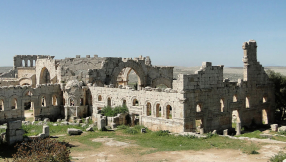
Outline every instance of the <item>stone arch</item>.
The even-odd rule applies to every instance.
[[[156,88],[157,85],[163,84],[169,88],[172,88],[172,80],[162,77],[154,79],[153,79],[152,83],[152,87],[155,88]]]
[[[126,62],[121,62],[118,67],[114,68],[114,69],[111,75],[112,76],[110,82],[110,83],[115,85],[115,87],[118,87],[117,78],[121,72],[124,68],[128,68],[133,69],[139,78],[138,85],[140,89],[140,87],[144,87],[146,86],[146,82],[145,73],[141,65],[133,60],[129,60]]]
[[[29,89],[25,90],[22,94],[22,96],[31,96],[35,94],[35,93],[34,89]]]
[[[11,96],[10,99],[10,105],[11,109],[18,109],[18,97],[14,95],[15,96]]]
[[[97,101],[102,101],[103,99],[102,95],[98,94],[100,95],[97,95]]]
[[[40,103],[41,107],[46,107],[47,105],[47,99],[45,95],[42,95],[40,99]]]
[[[165,114],[163,114],[164,110],[163,112],[164,107],[162,106],[164,106],[160,101],[156,101],[153,105],[153,110],[155,110],[155,116],[157,117],[161,117]]]
[[[150,101],[146,101],[145,103],[146,109],[146,114],[147,116],[151,116],[152,114],[152,105]]]
[[[22,78],[19,80],[19,84],[22,86],[27,85],[32,85],[33,83],[32,79],[30,78]]]
[[[165,118],[168,119],[172,119],[173,117],[173,110],[174,108],[172,104],[168,102],[166,103],[165,103],[164,107],[165,111],[164,109]]]
[[[127,106],[127,102],[126,98],[122,98],[121,100],[122,102],[122,106]]]
[[[55,94],[53,95],[52,96],[52,105],[54,106],[58,106],[59,104],[58,100],[59,102],[59,100],[57,95]]]
[[[50,73],[48,69],[45,67],[43,67],[40,74],[40,82],[38,83],[43,84],[51,83]]]
[[[107,106],[111,107],[112,105],[112,99],[109,95],[107,98]]]
[[[139,99],[138,101],[137,96],[133,96],[132,98],[131,96],[131,100],[132,106],[136,106],[137,103],[139,106]]]
[[[75,106],[76,104],[76,99],[75,101],[74,97],[69,97],[68,100],[68,105],[71,106]]]

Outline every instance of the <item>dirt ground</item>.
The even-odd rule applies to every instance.
[[[265,162],[269,161],[270,157],[276,154],[280,151],[284,150],[286,143],[271,143],[263,145],[261,149],[258,152],[261,154],[248,155],[243,153],[239,150],[217,149],[213,149],[198,151],[194,151],[190,150],[186,151],[167,151],[141,155],[140,153],[143,151],[147,151],[145,147],[145,149],[133,144],[122,142],[117,141],[111,138],[99,138],[91,140],[94,142],[100,142],[104,144],[98,149],[80,152],[71,151],[71,155],[74,159],[71,161],[80,162],[114,162],[112,161],[121,162],[148,161],[158,161],[162,162],[166,161],[187,162],[239,162],[243,161],[256,162]],[[75,143],[71,142],[71,144],[77,145],[79,147],[85,147],[82,143]],[[259,140],[255,142],[260,142]]]

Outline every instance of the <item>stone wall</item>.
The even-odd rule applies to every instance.
[[[51,118],[55,118],[59,115],[61,115],[60,111],[62,103],[62,96],[61,92],[60,85],[54,84],[56,85],[37,85],[36,89],[29,86],[18,86],[0,87],[0,101],[2,106],[2,110],[0,112],[0,123],[4,123],[8,121],[15,120],[24,120],[24,107],[25,103],[30,102],[34,109],[34,115],[35,119],[47,117]],[[56,96],[57,104],[53,106],[52,100],[53,96]],[[43,98],[45,98],[44,104],[42,104]]]
[[[119,106],[126,104],[129,110],[129,114],[135,114],[139,116],[139,123],[147,127],[152,130],[168,130],[174,132],[184,132],[184,111],[184,104],[180,101],[184,99],[184,95],[180,93],[170,92],[160,92],[159,90],[148,88],[143,90],[137,91],[130,89],[111,88],[99,87],[95,87],[89,86],[93,99],[93,117],[95,121],[97,121],[96,117],[99,110],[105,106],[110,104],[112,107]],[[171,108],[171,110],[167,110]]]

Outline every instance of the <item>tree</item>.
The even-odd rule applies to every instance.
[[[281,73],[275,72],[272,70],[267,70],[266,73],[267,73],[270,80],[271,81],[272,81],[274,85],[275,97],[275,104],[276,110],[279,110],[278,116],[279,120],[283,120],[286,114],[285,115],[286,103],[286,76],[282,75]]]

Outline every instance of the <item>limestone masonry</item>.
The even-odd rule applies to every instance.
[[[18,120],[25,120],[24,111],[26,107],[32,109],[35,120],[41,120],[45,118],[55,120],[61,117],[67,120],[90,116],[100,129],[107,125],[114,127],[120,124],[139,123],[154,131],[159,130],[167,130],[178,133],[183,132],[194,132],[198,131],[207,132],[216,130],[221,132],[232,127],[232,123],[237,123],[242,126],[249,126],[254,123],[259,124],[269,124],[274,122],[275,99],[273,85],[269,80],[262,66],[257,60],[257,46],[254,40],[243,43],[244,78],[232,83],[223,77],[223,66],[213,66],[211,62],[204,62],[199,70],[192,74],[187,75],[179,74],[177,79],[173,80],[173,67],[162,67],[152,66],[150,57],[126,58],[102,57],[95,56],[82,58],[78,55],[74,58],[56,59],[52,56],[34,55],[14,55],[14,68],[8,72],[0,75],[0,124]],[[113,118],[105,117],[100,114],[101,109],[106,106],[114,106],[127,105],[130,114],[120,114]],[[133,69],[138,76],[137,88],[128,86],[128,76]],[[163,89],[159,87],[164,84],[167,88]],[[127,116],[131,116],[131,120],[125,120]]]

